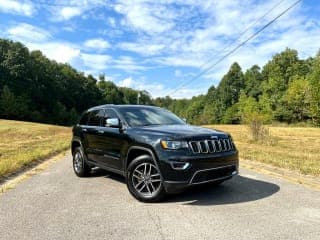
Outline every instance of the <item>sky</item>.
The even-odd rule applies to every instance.
[[[237,51],[194,80],[196,76],[245,40],[296,1],[294,0],[211,0],[110,0],[50,0],[28,1],[20,0],[0,0],[0,38],[23,42],[30,50],[40,50],[50,59],[69,64],[79,71],[98,77],[100,74],[104,74],[106,79],[114,82],[119,86],[130,87],[139,90],[146,90],[154,97],[163,97],[167,95],[176,98],[189,98],[201,94],[205,94],[210,86],[218,84],[233,62],[238,62],[244,71],[255,64],[262,66],[270,60],[273,55],[282,51],[287,47],[298,50],[300,59],[314,56],[320,48],[320,2],[316,0],[304,0]]]

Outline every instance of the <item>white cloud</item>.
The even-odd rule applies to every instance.
[[[84,45],[85,47],[99,50],[103,50],[109,48],[110,48],[110,44],[106,41],[101,38],[93,38],[95,39],[90,39],[84,42]]]
[[[80,55],[80,49],[70,44],[63,42],[48,42],[44,43],[26,43],[26,44],[30,49],[31,50],[40,50],[49,58],[61,63],[71,63],[77,59]]]
[[[24,23],[19,24],[9,28],[7,31],[8,34],[12,39],[20,41],[24,41],[39,42],[47,40],[51,38],[52,37],[50,33],[42,28],[36,27],[32,25]]]
[[[52,15],[51,20],[54,21],[67,21],[73,18],[78,17],[86,18],[88,17],[85,13],[95,8],[100,6],[104,6],[106,4],[105,0],[72,0],[65,2],[61,5],[61,1],[55,1],[56,4],[51,4],[54,5],[49,8]]]
[[[127,78],[126,78],[119,82],[118,85],[121,87],[126,87],[130,88],[134,87],[135,83],[132,78],[133,77],[129,77]]]
[[[20,23],[9,27],[5,32],[6,36],[14,40],[19,41],[26,45],[30,50],[40,50],[49,58],[57,61],[63,63],[73,63],[76,59],[80,57],[80,53],[81,51],[79,46],[67,42],[55,40],[53,36],[45,29],[28,24],[24,23]]]
[[[172,92],[171,97],[173,97],[178,99],[185,98],[190,98],[193,96],[198,95],[208,90],[206,89],[208,88],[185,88],[181,89],[176,92],[172,93],[173,89],[167,88],[164,84],[160,83],[153,83],[148,81],[144,79],[133,79],[131,76],[117,82],[117,85],[121,87],[127,87],[139,90],[145,90],[150,93],[153,98],[159,97],[163,97]]]
[[[165,45],[163,44],[150,44],[141,42],[137,43],[123,42],[118,44],[118,47],[123,50],[134,52],[138,53],[142,55],[147,56],[155,55],[161,52],[161,50],[165,48]]]
[[[58,20],[68,20],[76,16],[78,16],[82,14],[83,11],[84,10],[79,7],[62,7],[57,13]]]
[[[29,17],[33,15],[34,14],[36,10],[34,6],[31,2],[27,1],[23,1],[7,0],[0,0],[0,11],[7,13],[15,14],[20,15],[29,16]]]
[[[146,1],[128,1],[124,0],[122,1],[118,1],[114,8],[118,13],[123,14],[125,18],[122,24],[132,28],[136,30],[145,32],[150,33],[161,33],[167,31],[173,27],[173,23],[170,18],[171,18],[170,13],[164,5],[156,4]]]
[[[93,69],[99,71],[105,70],[108,66],[107,64],[111,61],[111,57],[107,55],[101,54],[90,54],[82,53],[81,56],[81,58],[83,61],[84,66],[90,69]]]
[[[167,94],[169,93],[171,97],[178,99],[180,99],[184,98],[189,99],[193,97],[207,92],[208,88],[206,87],[202,88],[182,88],[176,91],[177,92],[172,92],[169,90],[170,91],[165,93]],[[162,97],[164,96],[163,94]]]
[[[111,68],[120,69],[126,72],[130,72],[135,73],[148,69],[146,67],[140,64],[136,63],[136,62],[132,57],[128,56],[122,56],[118,58],[113,60],[109,67]]]
[[[160,96],[159,94],[163,93],[165,90],[165,88],[163,84],[159,83],[150,83],[147,81],[143,79],[133,79],[132,77],[128,77],[118,82],[117,83],[118,86],[123,87],[127,87],[139,90],[145,90],[150,93],[152,97],[156,97]]]

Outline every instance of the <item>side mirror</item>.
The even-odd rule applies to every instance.
[[[182,120],[186,123],[187,123],[187,119],[186,118],[182,118]]]
[[[121,126],[120,120],[117,118],[108,118],[110,119],[106,119],[106,124],[105,124],[107,127],[120,128]]]

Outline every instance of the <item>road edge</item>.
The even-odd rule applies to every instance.
[[[6,192],[11,189],[13,189],[19,184],[24,181],[41,172],[47,169],[52,165],[60,160],[64,159],[69,153],[69,150],[65,150],[51,157],[40,162],[40,163],[33,167],[25,171],[24,171],[17,175],[15,175],[6,180],[2,183],[0,185],[0,197]]]
[[[310,189],[320,191],[320,178],[318,177],[313,176],[309,175],[304,175],[300,173],[295,172],[291,170],[286,169],[263,163],[246,159],[240,159],[240,166],[246,169],[250,170],[266,175],[278,178],[279,179],[285,180],[291,183],[293,183],[297,185],[302,185]]]

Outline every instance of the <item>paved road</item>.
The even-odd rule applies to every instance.
[[[71,159],[67,158],[56,163],[43,172],[20,184],[0,197],[0,239],[133,239],[279,239],[320,239],[320,193],[296,185],[241,169],[241,175],[217,188],[210,188],[194,189],[180,195],[171,197],[166,202],[158,204],[145,204],[138,202],[129,195],[123,178],[99,170],[91,177],[84,179],[77,178],[72,172]]]

